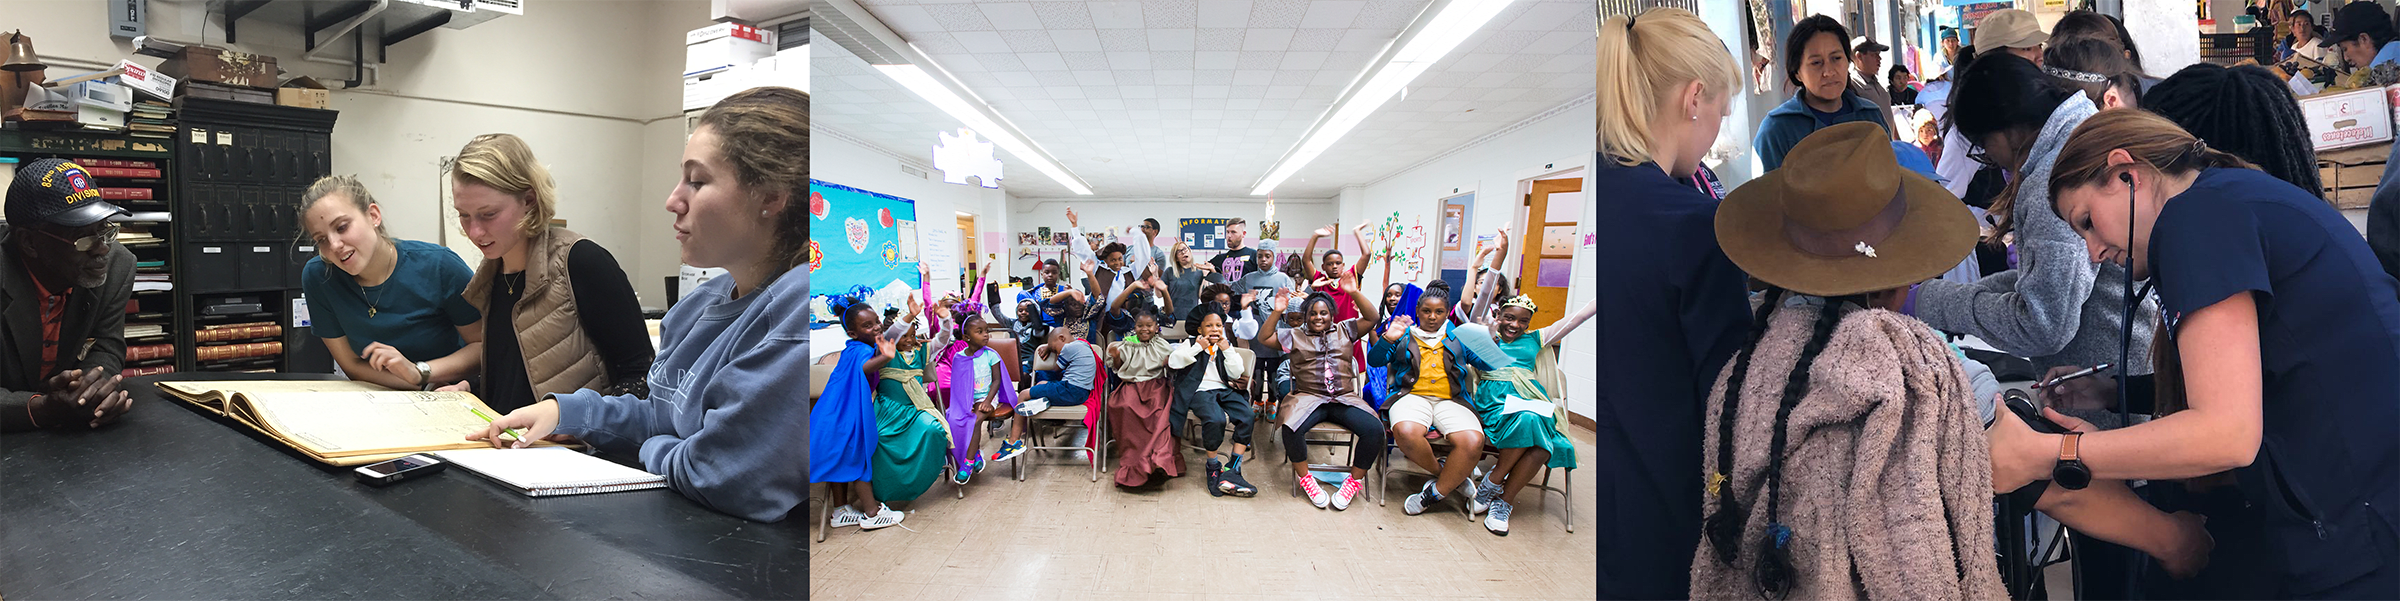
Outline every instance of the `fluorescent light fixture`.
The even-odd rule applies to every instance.
[[[1452,0],[1419,20],[1414,30],[1396,51],[1386,54],[1387,60],[1373,69],[1371,75],[1330,111],[1303,140],[1276,165],[1249,195],[1265,195],[1321,154],[1416,78],[1481,27],[1514,0]]]
[[[917,64],[892,64],[888,65],[873,65],[877,70],[963,123],[964,125],[1079,195],[1089,195],[1093,192],[1080,180],[1012,133],[1014,129],[1003,127],[976,108],[982,103],[978,100],[970,100],[954,92]]]

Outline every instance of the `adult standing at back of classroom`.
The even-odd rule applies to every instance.
[[[463,295],[481,314],[483,383],[478,393],[494,410],[507,412],[551,395],[589,388],[611,394],[647,395],[646,378],[654,356],[635,293],[622,269],[609,252],[573,231],[549,225],[557,205],[555,181],[521,138],[508,134],[488,134],[474,138],[460,150],[450,181],[460,227],[485,257]]]
[[[1245,219],[1235,218],[1224,227],[1225,250],[1202,263],[1202,269],[1213,271],[1229,285],[1237,296],[1248,291],[1248,287],[1240,282],[1244,275],[1259,270],[1258,250],[1242,246],[1247,238],[1247,224]]]
[[[1691,561],[1700,538],[1702,404],[1721,368],[1743,341],[1749,318],[1743,275],[1715,244],[1714,214],[1724,191],[1701,164],[1741,86],[1741,70],[1726,47],[1693,13],[1660,7],[1636,17],[1610,17],[1600,26],[1597,61],[1598,105],[1594,189],[1612,190],[1597,203],[1597,237],[1600,256],[1641,258],[1600,262],[1598,291],[1599,393],[1595,408],[1599,593],[1600,598],[1686,598]]]
[[[1831,16],[1811,15],[1795,24],[1785,39],[1783,67],[1789,83],[1796,88],[1792,97],[1769,112],[1760,126],[1754,141],[1755,149],[1765,170],[1778,168],[1791,148],[1810,134],[1825,127],[1854,121],[1872,121],[1891,129],[1883,107],[1857,93],[1851,87],[1850,66],[1854,56],[1848,44],[1849,31]]]

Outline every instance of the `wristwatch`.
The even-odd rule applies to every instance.
[[[429,363],[424,361],[419,361],[414,363],[414,365],[420,375],[419,387],[421,391],[430,390],[432,382],[431,379],[432,372]]]
[[[2061,449],[2059,458],[2053,469],[2051,480],[2056,484],[2068,490],[2081,490],[2091,482],[2091,473],[2079,458],[2079,441],[2081,432],[2069,432],[2061,435]]]

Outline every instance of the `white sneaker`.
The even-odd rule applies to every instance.
[[[1441,499],[1433,488],[1433,484],[1428,482],[1419,492],[1411,495],[1404,500],[1403,510],[1406,515],[1414,516],[1422,514],[1428,506],[1434,503],[1438,503]]]
[[[1363,479],[1356,476],[1346,477],[1343,483],[1333,495],[1331,503],[1333,508],[1338,511],[1346,509],[1354,498],[1364,490],[1365,484]]]
[[[879,505],[877,514],[865,517],[859,524],[862,530],[874,530],[899,524],[905,517],[903,513],[889,509],[888,506]]]
[[[1469,480],[1461,485],[1456,494],[1467,503],[1471,514],[1484,514],[1488,509],[1487,500],[1478,496],[1478,488],[1474,480]]]
[[[1310,475],[1296,476],[1297,482],[1300,489],[1313,505],[1321,510],[1329,506],[1331,496],[1321,487],[1312,474]]]
[[[849,505],[844,505],[833,509],[830,513],[831,527],[841,527],[858,526],[864,518],[863,514]]]
[[[1044,399],[1035,398],[1022,401],[1017,407],[1016,413],[1021,416],[1031,416],[1036,415],[1046,410],[1050,404]]]
[[[1513,506],[1508,502],[1501,500],[1496,500],[1491,503],[1489,512],[1484,519],[1483,524],[1487,531],[1500,536],[1508,536],[1508,522],[1513,512]]]
[[[1473,499],[1473,505],[1477,513],[1482,513],[1490,509],[1491,503],[1498,498],[1503,489],[1500,485],[1491,482],[1486,478],[1476,489]]]

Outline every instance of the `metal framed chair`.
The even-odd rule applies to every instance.
[[[1313,446],[1348,448],[1351,462],[1338,464],[1323,464],[1311,462],[1308,467],[1312,472],[1321,469],[1347,472],[1352,466],[1361,445],[1357,434],[1335,424],[1319,423],[1303,434],[1304,445]],[[1381,507],[1384,494],[1383,488],[1388,477],[1388,470],[1369,469],[1366,476],[1368,496]],[[1291,496],[1298,497],[1300,493],[1298,482],[1287,485]],[[1378,465],[1385,463],[1379,458]],[[1319,435],[1330,436],[1318,439]]]
[[[1249,349],[1237,347],[1227,347],[1228,352],[1233,356],[1229,358],[1255,371],[1256,358],[1254,353]],[[1190,412],[1186,410],[1185,428],[1181,434],[1186,442],[1198,440],[1198,430],[1200,423]],[[1193,451],[1206,452],[1205,448],[1200,450],[1196,445],[1188,445]],[[1240,390],[1241,394],[1248,395],[1248,390]],[[1252,428],[1259,426],[1254,418]],[[1256,377],[1256,373],[1252,373],[1251,377]]]
[[[1090,481],[1096,482],[1105,461],[1105,451],[1108,434],[1108,421],[1105,417],[1106,393],[1098,401],[1082,405],[1049,407],[1038,415],[1028,416],[1020,413],[1015,418],[1025,420],[1025,433],[1029,443],[1041,441],[1050,427],[1080,427],[1089,412],[1102,412],[1102,416],[1095,420],[1094,431],[1087,433],[1087,442],[1083,445],[1041,445],[1029,444],[1026,451],[1084,451],[1089,453]],[[1042,358],[1038,349],[1034,365],[1036,372],[1060,369],[1056,356]],[[1011,460],[1013,476],[1020,482],[1025,480],[1024,455]],[[1019,391],[1020,399],[1030,391],[1029,386]],[[1053,426],[1059,422],[1070,422],[1073,426]],[[1098,377],[1094,384],[1104,386]]]
[[[1564,526],[1566,531],[1570,533],[1574,531],[1573,468],[1561,468],[1545,467],[1539,483],[1529,483],[1523,488],[1536,490],[1539,498],[1546,499],[1546,493],[1553,492],[1559,493],[1565,503]],[[1422,475],[1432,478],[1439,476],[1415,469],[1393,468],[1391,458],[1398,453],[1397,440],[1392,440],[1377,468],[1386,474],[1382,477],[1386,483],[1392,470],[1399,469],[1409,474]],[[1442,439],[1429,440],[1433,453],[1438,457],[1445,457],[1456,447]],[[1486,444],[1478,458],[1479,465],[1486,460],[1496,461],[1499,456],[1499,450]],[[1567,472],[1563,483],[1553,484],[1552,479],[1556,472],[1563,469]],[[1471,522],[1476,518],[1463,502],[1460,509]]]

